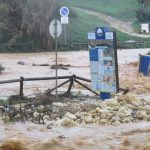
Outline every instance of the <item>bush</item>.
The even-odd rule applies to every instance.
[[[3,70],[4,71],[5,68],[1,65],[0,66],[0,72],[1,74]]]
[[[144,22],[149,22],[150,20],[150,11],[139,11],[141,10],[137,11],[137,14],[136,14],[139,21]]]

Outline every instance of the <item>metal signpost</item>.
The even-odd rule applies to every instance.
[[[55,66],[56,64],[56,99],[57,101],[58,93],[57,88],[58,82],[58,78],[57,80],[58,76],[58,69],[57,54],[57,46],[58,42],[57,44],[57,39],[61,34],[62,30],[62,26],[59,20],[55,19],[54,18],[50,24],[49,29],[49,31],[50,33],[53,38],[55,38],[55,45],[56,59],[55,57],[56,61],[54,62],[56,62]]]
[[[69,10],[68,7],[64,6],[65,7],[61,7],[60,10],[61,20],[61,24],[63,24],[64,28],[64,33],[65,47],[67,45],[67,41],[66,28],[66,24],[70,23],[69,22],[69,16],[68,18],[69,14]]]
[[[118,67],[117,57],[116,40],[116,33],[112,31],[111,31],[107,28],[101,27],[97,27],[95,30],[95,32],[92,32],[88,33],[89,46],[90,52],[90,61],[91,75],[92,85],[92,89],[98,92],[100,92],[101,99],[105,99],[110,98],[112,93],[116,93],[119,92],[119,86]]]

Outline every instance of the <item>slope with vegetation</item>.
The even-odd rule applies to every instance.
[[[82,0],[82,3],[81,0],[62,0],[62,2],[68,6],[73,7],[73,6],[76,7],[92,10],[106,14],[119,19],[127,21],[131,21],[136,20],[136,12],[138,8],[138,5],[137,0]]]
[[[56,6],[56,1],[54,0],[4,0],[0,0],[0,27],[1,43],[9,44],[13,44],[25,42],[34,42],[38,47],[45,48],[50,48],[52,44],[52,40],[48,32],[47,31],[49,24],[50,20],[53,18],[53,14],[55,10]]]
[[[104,13],[105,15],[110,16],[125,22],[133,22],[136,27],[138,22],[137,19],[137,10],[141,10],[141,6],[137,4],[141,2],[140,0],[98,0],[58,0],[0,0],[0,45],[0,51],[10,51],[12,52],[17,51],[17,45],[15,44],[31,43],[33,48],[37,50],[38,49],[46,51],[49,50],[53,50],[54,45],[54,41],[51,37],[48,30],[49,24],[53,18],[58,17],[56,18],[60,19],[59,11],[60,7],[65,5],[69,7],[70,9],[69,23],[66,27],[67,31],[67,44],[69,48],[72,43],[77,42],[83,43],[87,41],[87,32],[93,30],[97,26],[111,26],[106,20],[93,15],[87,14],[86,12],[79,10],[75,10],[71,7],[83,8],[82,9],[95,11],[96,12]],[[137,37],[134,37],[121,31],[117,31],[118,39],[119,41],[134,40],[140,40],[149,41],[149,39],[145,39]],[[59,39],[59,46],[63,48],[64,42],[64,32]],[[31,50],[31,47],[26,46],[22,50],[21,47],[18,47],[19,51],[23,50],[27,49]],[[4,43],[8,47],[3,47]]]
[[[83,42],[87,41],[87,36],[85,40],[85,36],[86,36],[88,31],[95,30],[93,29],[97,26],[108,26],[115,29],[117,32],[117,37],[118,41],[142,41],[146,42],[145,46],[148,47],[150,46],[149,39],[149,35],[143,35],[139,34],[134,31],[134,27],[138,28],[138,33],[139,31],[139,22],[137,19],[136,15],[138,8],[138,1],[136,0],[129,0],[125,1],[121,0],[114,0],[112,1],[108,0],[102,1],[104,0],[92,0],[94,1],[86,0],[82,0],[82,6],[79,0],[74,1],[72,0],[63,0],[62,3],[67,6],[71,8],[70,9],[76,13],[76,18],[70,17],[70,23],[68,26],[68,37],[70,32],[72,33],[72,25],[73,27],[72,21],[77,22],[75,25],[74,29],[77,35],[81,35],[80,36]],[[79,41],[81,42],[78,38],[74,38],[74,43],[75,41]],[[81,18],[81,14],[86,16],[86,20],[85,18]],[[140,46],[139,45],[136,47],[144,47],[144,45]],[[90,27],[87,25],[91,24],[91,26]],[[70,39],[70,38],[71,37],[67,38]],[[111,18],[110,20],[108,19]]]

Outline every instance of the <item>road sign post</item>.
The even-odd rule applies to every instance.
[[[61,7],[60,10],[61,20],[61,24],[63,24],[64,28],[63,27],[64,37],[64,41],[66,47],[67,44],[67,39],[66,28],[66,24],[70,23],[69,22],[69,17],[68,16],[70,12],[69,11],[68,7],[64,6],[65,7]]]
[[[59,20],[55,19],[54,18],[50,24],[49,29],[49,31],[50,33],[53,38],[55,38],[55,58],[56,72],[56,101],[58,97],[58,92],[57,88],[58,84],[58,44],[57,39],[61,34],[62,30],[62,26]]]

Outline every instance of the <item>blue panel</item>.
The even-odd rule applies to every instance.
[[[140,63],[140,72],[141,72],[145,75],[149,75],[150,73],[150,69],[149,71],[150,67],[150,56],[141,56]]]
[[[91,48],[90,51],[90,61],[98,61],[98,48]]]

